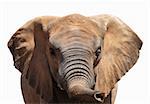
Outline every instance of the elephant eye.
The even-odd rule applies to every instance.
[[[52,44],[50,48],[49,47],[51,55],[56,56],[57,56],[58,52],[60,51],[59,48],[55,48]]]
[[[100,59],[101,47],[100,47],[95,51],[95,55],[96,57],[94,63],[94,67],[99,63]]]
[[[98,58],[101,52],[101,47],[99,47],[96,51],[95,53],[96,57],[97,58]]]

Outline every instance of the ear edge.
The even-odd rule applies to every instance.
[[[13,57],[14,63],[15,68],[17,69],[22,73],[25,66],[24,64],[27,58],[27,56],[28,58],[31,53],[32,55],[32,48],[28,48],[30,49],[28,51],[26,47],[27,46],[26,42],[27,44],[26,36],[22,35],[26,33],[28,34],[32,34],[32,30],[31,32],[30,29],[26,29],[22,27],[16,31],[10,39],[7,44],[8,47]]]

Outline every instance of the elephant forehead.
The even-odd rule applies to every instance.
[[[98,36],[100,32],[100,30],[97,24],[89,19],[90,18],[77,14],[71,14],[73,15],[69,15],[61,18],[54,22],[55,23],[50,24],[49,32],[50,32],[52,36],[53,34],[65,31],[69,31],[71,30],[78,29],[82,30],[81,29],[86,32],[91,33],[89,34]]]
[[[90,45],[90,44],[94,44],[96,40],[98,40],[100,39],[95,36],[89,36],[89,34],[84,32],[84,31],[79,30],[77,29],[78,30],[73,30],[65,32],[56,33],[56,35],[52,35],[49,39],[49,40],[53,45],[58,46],[66,45],[70,44],[69,45],[73,43],[73,44],[76,43],[74,44],[80,43]]]

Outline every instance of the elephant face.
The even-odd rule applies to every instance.
[[[130,28],[119,19],[115,17],[108,15],[102,15],[90,17],[87,17],[77,14],[67,16],[63,17],[41,17],[34,19],[30,21],[26,24],[14,34],[8,43],[8,46],[13,55],[14,60],[16,68],[19,69],[26,78],[31,86],[35,89],[37,93],[41,95],[45,101],[53,100],[54,95],[53,90],[53,83],[56,82],[59,88],[65,90],[70,98],[76,98],[88,96],[92,97],[96,100],[102,102],[107,95],[108,95],[115,85],[120,79],[136,62],[139,56],[139,51],[142,45],[142,41],[138,37]]]
[[[98,28],[97,24],[85,17],[78,15],[74,15],[72,16],[68,16],[63,18],[52,24],[49,33],[50,33],[49,42],[54,45],[55,48],[59,49],[62,57],[61,61],[59,64],[58,75],[55,75],[60,78],[57,82],[61,88],[65,89],[68,93],[69,96],[72,97],[76,96],[76,92],[79,95],[86,94],[93,95],[98,92],[91,89],[93,88],[95,84],[95,80],[94,67],[98,63],[100,59],[100,55],[102,39],[99,35],[101,33]],[[88,29],[91,28],[91,30]],[[80,91],[77,90],[82,90]]]

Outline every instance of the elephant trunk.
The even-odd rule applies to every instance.
[[[91,56],[91,53],[85,49],[79,47],[75,47],[73,48],[69,48],[66,50],[62,52],[64,57],[63,69],[59,71],[60,75],[62,75],[62,76],[66,83],[67,87],[67,91],[70,98],[74,97],[83,96],[83,95],[88,96],[93,96],[98,101],[102,101],[101,96],[98,96],[99,92],[93,90],[92,88],[94,87],[95,81],[95,77],[93,69],[93,60]]]

